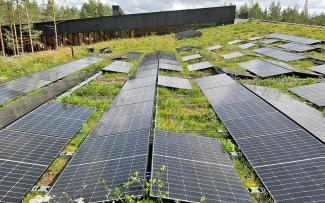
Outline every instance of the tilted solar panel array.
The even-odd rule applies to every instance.
[[[0,153],[0,202],[20,202],[26,194],[34,185],[48,167],[69,141],[72,136],[76,134],[85,122],[93,112],[92,109],[53,102],[48,102],[25,116],[8,127],[0,131],[0,145],[2,149]],[[66,126],[70,126],[72,130],[65,130]]]
[[[254,52],[273,58],[286,62],[288,62],[305,59],[308,57],[305,57],[305,56],[292,53],[278,49],[268,47],[264,47],[259,49],[254,50]]]
[[[325,107],[325,83],[316,83],[316,84],[300,86],[291,88],[288,90],[299,96],[307,100],[320,107]]]
[[[243,86],[237,83],[226,75],[223,74],[206,78],[202,78],[197,81],[201,89],[207,97],[210,103],[238,145],[273,198],[277,202],[311,202],[325,199],[325,148],[323,144],[300,126],[250,91]]]
[[[294,36],[278,33],[271,33],[273,34],[269,34],[268,37],[280,39],[287,41],[295,42],[303,44],[311,45],[312,44],[317,44],[322,42],[322,40],[320,40],[308,38],[296,36]]]
[[[50,194],[55,196],[54,202],[70,202],[66,197],[66,194],[73,199],[84,198],[84,202],[97,202],[111,200],[115,198],[114,196],[107,197],[108,189],[120,188],[123,196],[127,193],[132,195],[139,196],[143,195],[143,188],[139,185],[134,185],[127,189],[123,186],[135,172],[139,172],[140,178],[145,179],[148,160],[149,139],[152,119],[153,115],[156,90],[158,63],[160,53],[155,53],[146,55],[140,64],[135,74],[126,82],[119,95],[115,98],[110,107],[93,130],[60,176],[51,190]],[[169,58],[168,54],[161,57]]]
[[[129,72],[133,66],[133,64],[129,62],[121,61],[114,61],[114,62],[110,64],[102,69],[104,71],[116,72],[123,73],[129,73]]]
[[[227,153],[223,151],[220,142],[216,139],[198,136],[179,134],[171,132],[157,131],[154,140],[153,152],[152,173],[156,175],[162,166],[166,166],[166,170],[162,175],[161,179],[165,185],[160,192],[167,192],[167,199],[176,199],[188,202],[201,202],[201,198],[205,198],[207,202],[211,203],[220,202],[251,202],[247,192],[242,185],[241,181],[237,174]],[[154,185],[152,189],[156,196],[158,192],[158,186]]]
[[[20,96],[33,91],[37,89],[45,86],[55,81],[65,77],[72,73],[83,69],[84,68],[101,60],[100,58],[92,57],[88,57],[83,59],[82,59],[69,63],[50,69],[39,72],[26,77],[18,78],[2,84],[0,84],[0,105],[4,104]]]

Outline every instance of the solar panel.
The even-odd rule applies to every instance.
[[[253,41],[259,40],[265,38],[261,36],[256,36],[254,37],[248,38],[248,40]]]
[[[268,37],[270,37],[284,40],[289,41],[295,42],[303,44],[307,44],[308,45],[321,43],[322,41],[320,40],[308,38],[296,36],[287,35],[279,33],[271,33],[273,34],[269,34]]]
[[[259,115],[269,113],[276,112],[276,110],[268,104],[262,100],[260,99],[256,99],[258,100],[249,100],[245,102],[231,104],[227,105],[220,106],[213,106],[214,110],[218,113],[218,117],[223,121],[231,120],[236,119],[243,118],[255,115]]]
[[[307,57],[300,55],[295,54],[281,50],[268,47],[263,47],[265,48],[262,48],[255,50],[255,52],[273,58],[286,62],[296,61],[297,60],[306,59]]]
[[[163,63],[160,63],[159,65],[159,69],[167,70],[178,71],[182,71],[182,67],[179,65],[175,65]]]
[[[14,90],[12,91],[27,93],[35,90],[41,87],[48,85],[52,81],[48,81],[36,79],[29,77],[22,77],[8,82],[3,84],[2,83],[2,87],[8,90]]]
[[[259,98],[254,94],[242,86],[238,84],[234,84],[232,85],[228,85],[216,88],[208,89],[203,90],[204,95],[205,94],[209,101],[212,106],[217,106],[233,104],[241,102],[245,102],[251,100],[255,100]]]
[[[13,131],[4,129],[0,131],[0,146],[2,150],[0,154],[0,160],[8,160],[17,162],[21,162],[37,164],[41,165],[48,166],[63,148],[65,147],[69,140],[67,139],[28,133]]]
[[[299,87],[289,88],[290,91],[299,96],[307,100],[320,107],[324,107],[325,105],[325,83],[317,83],[317,84],[301,86]]]
[[[302,161],[292,162],[256,168],[257,173],[268,190],[272,191],[271,195],[276,202],[322,202],[325,198],[325,187],[324,182],[325,172],[325,158],[318,158],[314,159],[306,160]]]
[[[30,164],[19,162],[0,160],[0,188],[1,186],[0,195],[0,202],[21,202],[24,197],[33,186],[44,171],[46,170],[47,166],[35,164]]]
[[[9,101],[12,100],[12,99],[24,94],[23,92],[13,91],[15,90],[10,90],[0,86],[0,105],[4,104]]]
[[[266,45],[276,43],[280,41],[281,40],[275,39],[269,39],[262,41],[262,44],[268,44]]]
[[[242,42],[242,40],[234,40],[227,43],[231,45],[236,44]]]
[[[109,111],[105,113],[101,120],[97,123],[96,127],[92,132],[89,137],[96,137],[125,132],[129,132],[146,129],[149,130],[151,127],[152,122],[153,106],[153,101],[146,102],[140,103],[124,106],[116,107],[109,109]]]
[[[176,39],[179,40],[187,38],[191,38],[200,37],[202,36],[202,33],[200,31],[192,30],[185,30],[187,31],[180,32],[175,34]]]
[[[182,61],[185,62],[193,60],[202,58],[203,57],[199,54],[193,54],[195,55],[186,56],[182,58]]]
[[[111,105],[111,107],[114,107],[128,105],[132,104],[145,102],[154,100],[156,88],[155,85],[154,86],[150,86],[134,89],[127,90],[121,91],[119,95],[115,98]]]
[[[192,87],[190,81],[187,79],[172,77],[165,76],[161,75],[159,75],[158,80],[158,85],[161,86],[174,88],[181,89],[192,89]]]
[[[167,199],[177,199],[188,202],[199,202],[202,197],[206,198],[207,202],[251,202],[249,197],[233,167],[228,155],[222,151],[219,140],[211,138],[207,138],[200,136],[192,136],[173,133],[171,132],[157,131],[154,141],[154,150],[152,168],[155,175],[158,171],[163,164],[168,168],[162,175],[162,180],[165,186],[162,190],[168,192]],[[157,186],[153,186],[154,193],[157,194]]]
[[[222,70],[222,71],[227,74],[231,75],[235,77],[240,77],[251,78],[255,78],[255,76],[250,74],[251,73],[246,72],[238,71],[237,70],[224,67],[220,69]]]
[[[291,71],[266,61],[260,60],[253,60],[247,62],[239,63],[240,66],[244,68],[258,76],[263,78],[275,76],[288,74],[293,72]]]
[[[122,58],[133,60],[135,60],[141,57],[142,53],[141,52],[137,52],[131,51],[127,53],[123,55],[122,54]]]
[[[141,78],[137,79],[133,79],[127,80],[127,81],[123,87],[122,90],[128,90],[135,89],[143,87],[151,86],[155,85],[157,80],[157,76],[151,76],[149,77]]]
[[[317,49],[316,47],[312,46],[299,44],[293,43],[286,43],[288,44],[284,44],[277,46],[279,47],[293,51],[298,52],[304,52],[313,50]]]
[[[64,192],[71,197],[78,198],[84,198],[84,201],[89,202],[98,202],[111,200],[106,197],[108,189],[120,188],[123,197],[126,192],[131,195],[139,196],[143,195],[143,188],[138,184],[126,189],[123,186],[135,172],[139,172],[141,179],[144,180],[147,166],[147,162],[149,142],[149,131],[139,131],[137,132],[132,132],[110,136],[101,137],[93,139],[87,139],[83,145],[80,148],[77,153],[63,172],[50,191],[50,195],[55,195],[54,202],[70,202],[66,198]],[[99,182],[105,181],[105,185]]]
[[[246,43],[239,46],[241,49],[247,49],[252,47],[257,46],[257,44],[251,43]]]
[[[198,46],[184,46],[182,47],[176,48],[177,52],[183,52],[190,51],[194,49],[202,49],[202,47]]]
[[[106,71],[107,71],[123,73],[128,73],[133,66],[133,64],[128,62],[120,61],[115,61],[101,70]]]
[[[164,64],[172,65],[176,65],[180,66],[180,64],[177,60],[177,59],[170,60],[166,59],[159,59],[159,66],[160,66]]]
[[[207,61],[203,61],[205,62],[195,63],[197,64],[192,64],[188,66],[188,70],[191,71],[201,70],[211,68],[215,67],[214,66],[214,65]]]
[[[221,56],[225,59],[231,59],[239,57],[246,55],[240,52],[232,52],[234,53],[225,54],[227,55],[223,55]]]
[[[210,51],[213,51],[218,50],[224,47],[220,45],[214,45],[216,46],[208,47],[209,52]]]
[[[325,142],[325,118],[322,112],[319,111],[302,102],[298,101],[274,88],[270,88],[250,85],[246,87],[248,87],[257,94],[285,114],[303,127],[314,135],[319,139]]]
[[[157,66],[155,69],[151,69],[143,71],[137,71],[132,77],[132,78],[136,78],[136,79],[148,77],[155,76],[157,76],[158,72]]]
[[[196,81],[199,85],[202,90],[204,90],[219,87],[229,85],[236,84],[236,81],[235,81],[230,77],[225,74],[218,74],[220,75],[215,75],[202,78],[200,78],[196,79]]]
[[[324,171],[325,167],[324,145],[305,130],[299,125],[280,112],[272,110],[271,106],[266,108],[262,99],[251,92],[245,92],[246,88],[233,90],[232,84],[227,86],[205,90],[202,88],[216,112],[232,136],[235,140],[271,195],[276,202],[310,202],[324,199],[324,191],[320,190],[319,186],[323,187],[323,182],[325,175]],[[260,104],[254,104],[252,95],[247,94],[253,94]],[[213,82],[218,85],[218,79]],[[299,163],[303,163],[300,167]]]
[[[228,129],[230,129],[230,132],[236,140],[250,138],[254,137],[255,138],[267,135],[282,133],[288,133],[294,131],[301,130],[301,127],[292,121],[282,114],[278,112],[273,112],[265,114],[256,115],[249,117],[242,118],[225,121],[223,122]]]
[[[321,74],[325,74],[325,64],[323,65],[315,66],[308,69],[311,70],[313,71]]]
[[[74,136],[81,128],[83,124],[90,116],[93,112],[93,110],[89,108],[79,107],[73,107],[69,108],[68,105],[58,103],[54,104],[55,108],[51,109],[53,107],[53,103],[51,102],[45,104],[41,107],[35,111],[28,114],[6,128],[8,129],[21,132],[26,132],[53,136],[70,138]]]

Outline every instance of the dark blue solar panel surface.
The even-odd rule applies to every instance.
[[[227,153],[223,152],[219,141],[215,139],[198,136],[184,135],[171,132],[157,131],[154,141],[154,149],[152,169],[154,174],[158,172],[161,166],[165,165],[167,169],[162,175],[162,180],[164,183],[163,192],[168,192],[167,199],[177,199],[189,202],[199,202],[202,197],[206,198],[207,202],[251,202],[249,197],[232,165]],[[156,194],[158,186],[154,185],[152,189]]]
[[[324,200],[325,161],[325,148],[323,144],[300,126],[251,92],[244,88],[239,84],[235,85],[231,84],[217,88],[209,89],[205,89],[207,85],[203,83],[209,81],[217,85],[223,80],[211,80],[209,77],[205,82],[203,77],[198,85],[203,84],[201,88],[208,98],[215,111],[221,119],[264,184],[276,202],[323,202],[318,200]],[[208,86],[214,86],[212,83]]]

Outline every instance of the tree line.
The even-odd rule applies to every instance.
[[[0,30],[0,44],[1,48],[0,52],[5,56],[6,55],[5,44],[11,51],[15,55],[25,52],[24,45],[28,44],[31,52],[34,52],[34,46],[40,43],[38,40],[41,34],[41,33],[33,28],[33,23],[51,21],[53,21],[53,28],[55,33],[56,49],[58,48],[58,38],[56,29],[57,21],[60,20],[75,19],[96,17],[112,15],[112,9],[110,5],[104,3],[100,0],[90,0],[82,5],[80,9],[72,6],[58,6],[55,0],[48,0],[46,4],[41,4],[34,0],[0,0],[0,26],[7,26]]]
[[[325,12],[311,14],[309,11],[308,0],[306,0],[303,8],[299,8],[298,6],[283,8],[279,2],[273,2],[267,7],[263,9],[257,1],[249,5],[246,3],[237,10],[237,14],[239,17],[243,17],[275,21],[302,24],[325,26]]]

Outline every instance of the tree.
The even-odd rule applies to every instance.
[[[244,18],[246,17],[244,16],[249,17],[247,16],[250,10],[250,9],[247,4],[246,2],[244,5],[239,8],[238,16],[242,18]]]
[[[308,4],[308,0],[306,0],[304,6],[304,7],[301,12],[300,14],[300,18],[298,19],[300,19],[300,23],[307,24],[309,21],[309,13]]]
[[[254,3],[250,10],[250,17],[253,18],[259,19],[263,19],[264,14],[261,7],[260,7],[259,3],[255,2],[257,3]]]
[[[57,30],[56,15],[56,9],[55,0],[49,0],[50,2],[52,11],[51,12],[53,17],[52,21],[53,20],[54,27],[55,43],[55,48],[57,51],[59,46],[58,43],[58,35]]]
[[[112,15],[112,11],[111,7],[107,4],[103,4],[100,0],[96,1],[97,0],[88,0],[88,2],[83,4],[80,11],[80,18],[87,18],[98,17],[103,16]]]
[[[6,22],[5,19],[6,9],[5,2],[2,0],[0,0],[0,35],[1,51],[3,56],[6,56],[6,54],[4,42],[4,34],[2,28],[2,24],[3,26]]]
[[[24,0],[25,2],[24,1],[25,12],[27,23],[28,30],[29,36],[29,40],[30,44],[31,52],[34,53],[34,49],[33,40],[31,27],[30,23],[29,10],[29,0]]]
[[[279,1],[278,3],[272,2],[269,7],[269,9],[268,16],[269,20],[276,21],[280,21],[281,17],[281,6]]]

